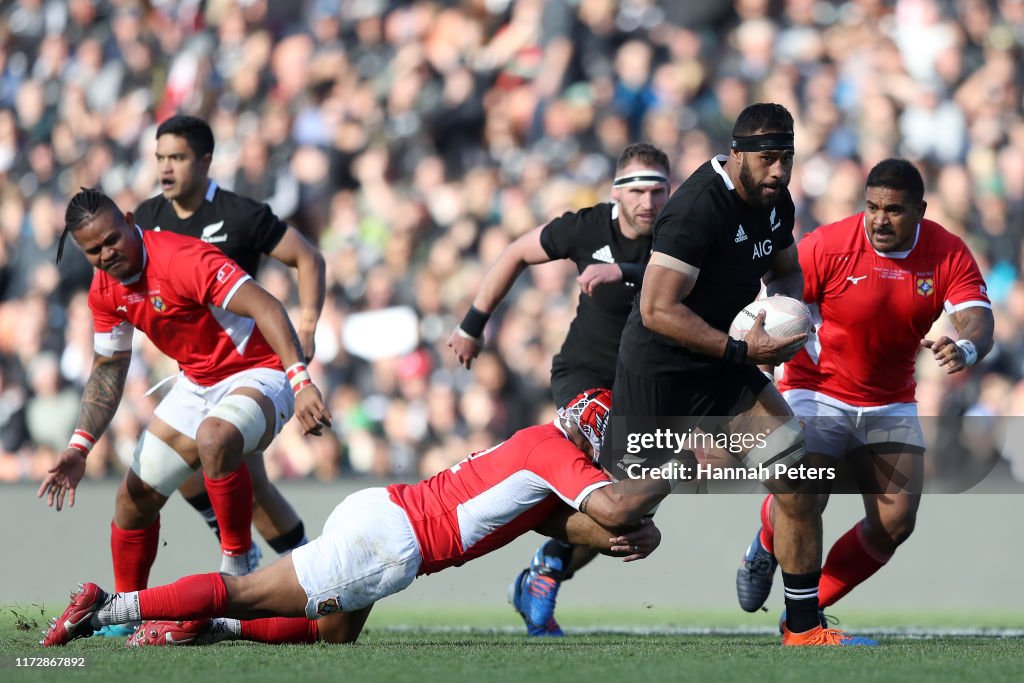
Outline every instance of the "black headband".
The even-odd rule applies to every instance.
[[[732,149],[741,152],[755,152],[769,150],[794,150],[794,134],[790,132],[773,132],[763,134],[744,136],[734,136],[731,145]]]

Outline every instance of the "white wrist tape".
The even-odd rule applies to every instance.
[[[289,367],[285,372],[294,394],[298,394],[303,388],[312,385],[312,381],[307,369],[306,363],[298,362]]]
[[[483,341],[482,337],[476,337],[467,332],[460,326],[455,328],[455,330],[458,335],[464,338],[472,341],[479,346],[483,346]]]
[[[68,448],[73,448],[81,452],[84,458],[87,456],[95,445],[96,439],[93,435],[83,430],[75,430],[69,442]]]
[[[975,344],[969,340],[963,339],[954,343],[961,351],[963,353],[965,366],[968,367],[975,365],[978,360],[978,354]]]

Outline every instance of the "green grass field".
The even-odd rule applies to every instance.
[[[0,681],[173,681],[179,683],[194,681],[414,681],[418,683],[470,681],[585,681],[589,683],[653,680],[746,681],[897,681],[902,682],[931,681],[1019,681],[1024,679],[1024,615],[1008,614],[859,615],[843,624],[861,633],[877,635],[883,646],[878,648],[780,648],[769,615],[717,614],[660,614],[656,608],[624,613],[567,610],[560,617],[571,633],[564,639],[526,639],[510,611],[500,610],[422,610],[394,609],[379,605],[358,644],[343,646],[270,646],[236,642],[204,648],[127,650],[122,640],[96,638],[78,641],[58,650],[44,650],[36,645],[47,618],[60,609],[53,605],[43,616],[41,606],[19,605],[3,607],[0,619]],[[55,655],[87,658],[85,669],[16,668],[15,658]]]

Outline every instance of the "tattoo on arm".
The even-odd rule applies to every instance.
[[[99,356],[94,365],[84,391],[78,424],[78,428],[88,432],[97,437],[106,429],[113,417],[121,400],[125,381],[131,357],[130,351],[116,354],[109,360],[105,359],[101,362]]]
[[[994,332],[994,318],[991,309],[979,306],[975,306],[952,313],[949,317],[955,328],[960,339],[969,339],[974,342],[979,353],[979,359],[985,356],[992,348]]]
[[[590,498],[593,493],[589,493],[581,502],[579,508],[579,512],[586,514]]]

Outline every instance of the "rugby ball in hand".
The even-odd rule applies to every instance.
[[[782,296],[773,296],[753,301],[742,309],[734,319],[730,327],[729,334],[733,339],[743,340],[753,325],[757,315],[762,309],[766,311],[764,326],[767,333],[773,337],[787,337],[805,333],[809,336],[794,346],[795,350],[802,348],[813,331],[813,324],[810,311],[803,302],[793,298]]]

